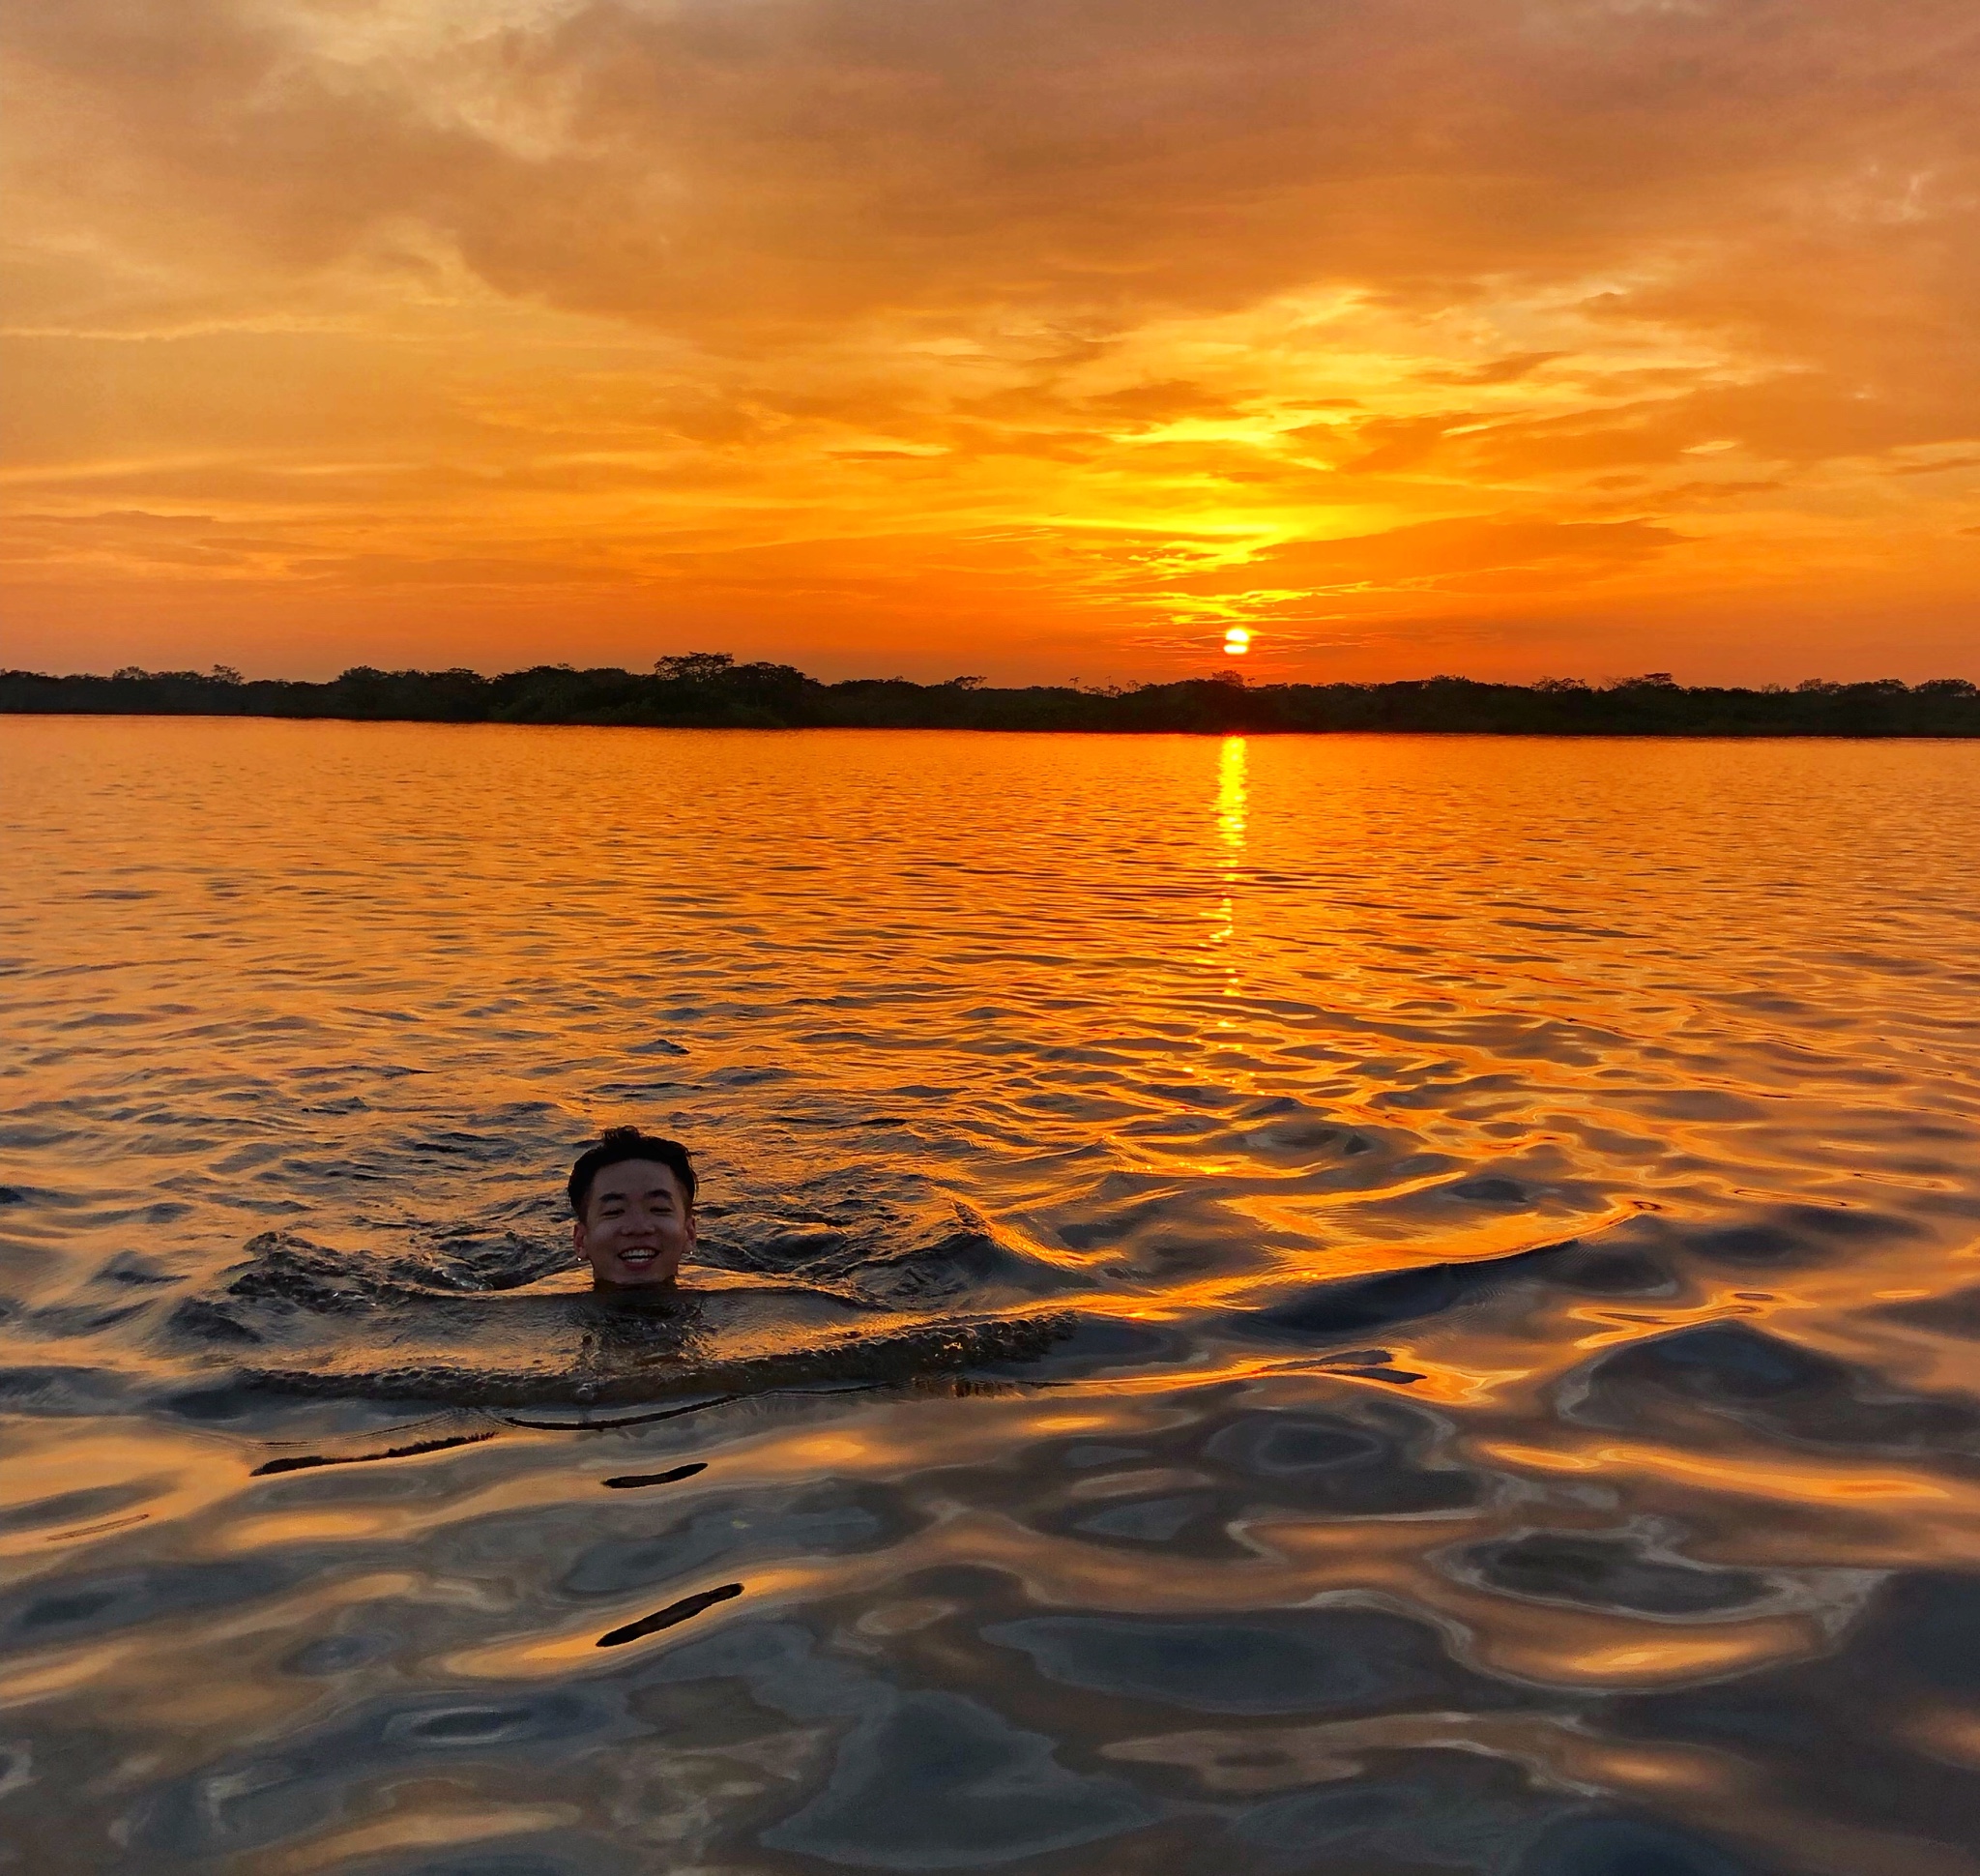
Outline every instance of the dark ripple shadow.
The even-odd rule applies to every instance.
[[[158,1495],[161,1480],[139,1480],[114,1485],[80,1489],[47,1496],[0,1509],[0,1533],[34,1531],[54,1527],[91,1524],[150,1501]]]
[[[1268,1506],[1340,1516],[1391,1516],[1453,1510],[1477,1504],[1482,1490],[1478,1475],[1447,1462],[1434,1466],[1425,1462],[1443,1438],[1445,1426],[1436,1415],[1403,1407],[1373,1403],[1354,1413],[1286,1409],[1238,1413],[1215,1428],[1202,1448],[1204,1455],[1246,1480],[1242,1491],[1247,1509]]]
[[[1562,1416],[1586,1424],[1641,1430],[1683,1425],[1700,1415],[1739,1423],[1768,1438],[1805,1446],[1980,1459],[1980,1411],[1962,1401],[1907,1393],[1885,1379],[1737,1320],[1690,1327],[1607,1351],[1563,1381],[1558,1393]]]
[[[1062,1764],[1059,1726],[1033,1727],[972,1694],[896,1683],[916,1670],[909,1664],[884,1669],[869,1659],[821,1647],[808,1627],[790,1622],[735,1624],[714,1635],[669,1649],[641,1674],[630,1706],[668,1735],[718,1741],[761,1735],[771,1715],[801,1723],[805,1733],[786,1735],[785,1759],[824,1722],[836,1735],[794,1804],[787,1797],[758,1820],[756,1841],[772,1849],[853,1866],[909,1870],[976,1867],[1043,1857],[1140,1829],[1158,1812],[1126,1779]],[[864,1612],[857,1605],[815,1612],[824,1629],[854,1621]]]
[[[524,1754],[536,1777],[545,1770],[568,1770],[586,1753],[645,1732],[626,1715],[623,1690],[607,1685],[515,1691],[492,1699],[463,1690],[410,1693],[400,1690],[369,1700],[320,1724],[295,1729],[277,1758],[239,1750],[151,1789],[123,1820],[123,1830],[133,1851],[153,1864],[185,1859],[198,1867],[218,1857],[239,1856],[324,1829],[348,1815],[353,1796],[376,1779],[416,1775],[461,1775],[498,1766],[510,1755]]]
[[[825,1791],[791,1816],[759,1835],[765,1845],[842,1864],[909,1871],[974,1867],[1048,1855],[1134,1830],[1155,1815],[1129,1784],[1116,1778],[1079,1774],[1059,1763],[1054,1736],[1020,1729],[978,1700],[952,1691],[905,1693],[891,1709],[860,1721],[844,1740]]]
[[[1659,1620],[1719,1620],[1736,1611],[1747,1612],[1779,1597],[1780,1587],[1764,1572],[1712,1567],[1654,1549],[1641,1537],[1537,1531],[1469,1546],[1450,1555],[1445,1566],[1451,1575],[1496,1594],[1531,1601],[1583,1607]]]
[[[1223,1715],[1340,1716],[1444,1706],[1476,1712],[1520,1704],[1518,1691],[1453,1662],[1441,1636],[1427,1623],[1379,1610],[1331,1606],[1236,1618],[1109,1615],[1038,1616],[983,1627],[984,1640],[1027,1654],[1036,1672],[1055,1684],[1127,1700]]]
[[[1224,1320],[1223,1328],[1241,1337],[1304,1343],[1368,1334],[1399,1324],[1447,1312],[1491,1296],[1542,1264],[1558,1247],[1549,1246],[1473,1262],[1432,1263],[1404,1270],[1331,1281],[1280,1304]]]
[[[1271,1408],[1225,1404],[1221,1389],[1200,1396],[1182,1424],[1139,1433],[1131,1445],[1100,1445],[1079,1436],[1035,1442],[1013,1453],[1005,1465],[930,1470],[946,1489],[1049,1536],[1107,1546],[1211,1559],[1246,1559],[1258,1553],[1240,1528],[1251,1519],[1373,1519],[1453,1515],[1482,1502],[1485,1478],[1444,1457],[1448,1430],[1440,1416],[1397,1402],[1363,1400],[1331,1412],[1310,1406]]]
[[[290,1588],[307,1574],[309,1564],[294,1556],[277,1560],[265,1558],[150,1564],[65,1575],[57,1584],[27,1584],[0,1596],[0,1639],[18,1649],[74,1642],[178,1617],[267,1598]]]
[[[1758,1763],[1779,1797],[1819,1830],[1823,1819],[1951,1846],[1980,1844],[1980,1765],[1971,1753],[1971,1701],[1980,1678],[1980,1576],[1950,1571],[1910,1571],[1887,1581],[1833,1655],[1761,1670],[1728,1683],[1618,1698],[1607,1721],[1623,1739],[1685,1742]]]
[[[1685,1232],[1686,1246],[1708,1259],[1739,1268],[1764,1268],[1809,1266],[1826,1263],[1841,1255],[1878,1246],[1921,1242],[1929,1235],[1916,1223],[1891,1212],[1863,1206],[1793,1204],[1769,1208],[1755,1219]]]
[[[1380,1753],[1364,1775],[1259,1803],[1240,1812],[1232,1826],[1233,1849],[1276,1870],[1380,1871],[1430,1869],[1485,1872],[1506,1872],[1567,1805],[1535,1794],[1522,1769],[1457,1751],[1421,1751],[1406,1754]],[[1638,1876],[1678,1876],[1647,1864]]]
[[[1054,1263],[996,1225],[974,1207],[935,1187],[910,1165],[860,1165],[808,1172],[775,1194],[746,1207],[709,1206],[698,1261],[706,1266],[843,1289],[877,1304],[908,1307],[966,1300],[975,1307],[1051,1299],[1092,1286],[1081,1272]]]
[[[1771,1861],[1762,1861],[1709,1837],[1646,1816],[1606,1815],[1572,1817],[1551,1828],[1509,1872],[1509,1876],[1790,1876],[1785,1866]]]
[[[1511,1294],[1522,1284],[1537,1284],[1569,1293],[1597,1296],[1653,1296],[1670,1294],[1678,1287],[1667,1258],[1652,1248],[1616,1241],[1607,1231],[1595,1242],[1575,1238],[1473,1259],[1431,1262],[1325,1281],[1260,1308],[1219,1316],[1216,1329],[1240,1339],[1301,1346],[1379,1334],[1400,1325],[1440,1317]]]
[[[1887,1319],[1939,1334],[1980,1340],[1980,1284],[1935,1297],[1888,1304],[1872,1312]]]
[[[558,1597],[585,1600],[622,1598],[688,1578],[717,1565],[737,1568],[759,1561],[871,1554],[893,1547],[925,1524],[927,1515],[915,1511],[907,1495],[891,1487],[855,1482],[822,1481],[777,1492],[721,1493],[703,1498],[693,1511],[656,1530],[633,1537],[614,1536],[577,1544],[554,1583]],[[496,1527],[462,1536],[470,1548],[485,1542]]]

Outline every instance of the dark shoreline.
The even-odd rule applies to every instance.
[[[1123,689],[992,688],[967,677],[930,686],[895,679],[822,683],[787,665],[738,663],[718,654],[663,659],[651,673],[544,665],[489,678],[470,670],[389,672],[359,666],[327,683],[243,679],[237,674],[124,670],[110,676],[0,671],[0,715],[125,715],[771,729],[830,728],[1231,734],[1369,732],[1574,736],[1980,738],[1980,686],[1955,677],[1909,685],[1894,679],[1849,685],[1811,681],[1793,689],[1684,687],[1658,673],[1595,688],[1564,679],[1515,686],[1446,677],[1381,684],[1244,684],[1236,674]]]

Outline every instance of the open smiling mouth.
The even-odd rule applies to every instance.
[[[616,1258],[622,1269],[627,1275],[640,1275],[649,1274],[663,1262],[658,1248],[642,1246],[624,1249],[616,1253]]]

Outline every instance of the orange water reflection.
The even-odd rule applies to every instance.
[[[1624,1814],[1791,1869],[1829,1833],[1866,1867],[1925,1870],[1951,1831],[1937,1792],[1970,1756],[1956,1614],[1972,1554],[1980,1076],[1969,1042],[1980,844],[1980,753],[1961,747],[1251,739],[1051,739],[56,720],[0,722],[10,864],[0,894],[0,1016],[14,1044],[0,1209],[0,1525],[10,1726],[54,1767],[126,1767],[101,1803],[29,1784],[46,1866],[92,1866],[110,1822],[138,1861],[277,1868],[511,1837],[603,1868],[616,1844],[692,1865],[756,1867],[766,1851],[889,1867],[859,1767],[885,1763],[922,1816],[968,1815],[978,1841],[915,1839],[928,1867],[1089,1854],[1024,1834],[1042,1791],[1098,1845],[1160,1829],[1219,1872],[1296,1857],[1435,1865],[1428,1816],[1538,1844]],[[758,1341],[816,1361],[803,1385],[702,1407],[559,1285],[559,1182],[578,1142],[627,1117],[680,1133],[701,1158],[711,1260],[801,1296]],[[1176,1824],[1164,1779],[1182,1773],[1232,1803],[1356,1783],[1399,1819],[1384,1844],[1273,1839],[1322,1809]],[[859,1366],[873,1335],[962,1321],[1070,1325],[1044,1356],[927,1376]],[[1000,1822],[911,1769],[904,1727],[1019,1776]],[[300,1403],[237,1386],[242,1369],[393,1380]],[[678,1339],[681,1362],[736,1352],[748,1298]],[[1862,1764],[1906,1798],[1903,1832],[1852,1779]],[[683,1417],[637,1418],[645,1377]]]

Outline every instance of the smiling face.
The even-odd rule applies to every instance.
[[[655,1160],[631,1159],[605,1166],[594,1177],[583,1216],[573,1224],[573,1243],[578,1255],[590,1263],[597,1284],[617,1287],[652,1286],[672,1282],[681,1264],[696,1242],[695,1215],[673,1170]]]

